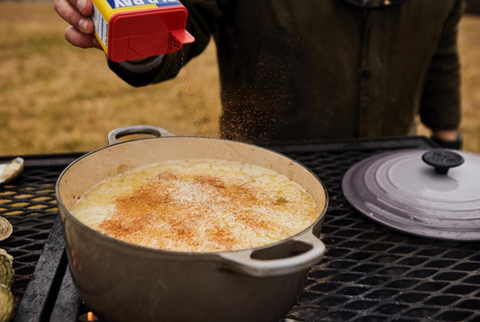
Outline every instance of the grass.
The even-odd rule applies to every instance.
[[[177,79],[154,86],[136,89],[126,84],[108,69],[103,52],[96,50],[84,50],[68,45],[63,36],[63,30],[68,26],[55,13],[51,4],[43,2],[21,3],[1,2],[0,7],[0,88],[0,155],[29,154],[80,151],[87,151],[106,145],[106,134],[114,128],[135,124],[152,124],[163,127],[178,135],[218,136],[218,119],[221,108],[219,98],[219,81],[214,46],[210,46],[204,55],[185,68]]]
[[[106,134],[114,128],[136,124],[151,124],[163,127],[176,135],[211,136],[216,138],[219,134],[218,122],[221,111],[219,96],[219,79],[213,42],[202,55],[190,62],[175,79],[158,85],[141,88],[130,87],[112,73],[106,65],[104,53],[97,50],[83,50],[69,45],[63,37],[63,31],[68,25],[55,14],[50,2],[0,2],[0,140],[0,155],[9,155],[85,151],[96,149],[106,144]],[[461,128],[465,138],[465,150],[480,153],[480,116],[476,111],[480,106],[480,38],[477,33],[480,28],[480,16],[466,16],[461,24],[460,45],[463,67],[463,120]],[[429,135],[428,130],[419,125],[419,133]]]

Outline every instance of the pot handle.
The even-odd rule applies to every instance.
[[[267,277],[280,276],[298,272],[305,269],[308,269],[322,259],[325,252],[325,244],[310,231],[306,234],[292,239],[295,241],[310,245],[312,248],[301,254],[287,258],[266,260],[262,259],[255,259],[251,257],[254,250],[250,250],[238,252],[221,253],[219,254],[225,261],[225,268],[233,271],[255,277]]]
[[[117,139],[125,136],[137,134],[145,134],[154,135],[158,137],[167,137],[176,136],[162,128],[149,125],[136,125],[134,126],[130,126],[122,127],[112,130],[108,135],[108,141],[109,145],[111,145],[122,142]]]

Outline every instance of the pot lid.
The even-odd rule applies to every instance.
[[[375,155],[358,163],[348,170],[343,179],[342,184],[343,193],[352,206],[368,217],[386,226],[411,234],[439,239],[462,241],[480,241],[480,155],[461,151],[453,151],[438,149],[432,150],[402,150]]]

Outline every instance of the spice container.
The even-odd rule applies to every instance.
[[[195,38],[185,29],[188,14],[187,9],[177,0],[93,0],[93,12],[92,17],[95,28],[95,36],[111,60],[116,62],[153,56],[176,52],[185,44],[192,43]]]

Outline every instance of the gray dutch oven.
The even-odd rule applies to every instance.
[[[325,246],[318,238],[324,219],[328,201],[326,189],[320,180],[304,166],[284,156],[264,148],[248,144],[219,139],[191,137],[176,137],[161,128],[146,126],[133,126],[114,130],[109,135],[109,146],[94,151],[76,160],[65,169],[57,181],[56,190],[71,273],[80,298],[100,317],[108,321],[262,321],[277,321],[291,309],[302,292],[309,269],[323,257]],[[172,252],[136,246],[103,235],[86,226],[73,217],[70,211],[76,200],[92,187],[106,178],[137,167],[169,160],[195,158],[223,159],[257,165],[277,172],[298,183],[312,195],[317,205],[318,217],[313,224],[297,235],[268,246],[231,252],[200,253]],[[139,133],[152,134],[159,137],[123,142],[117,141],[122,136]]]

